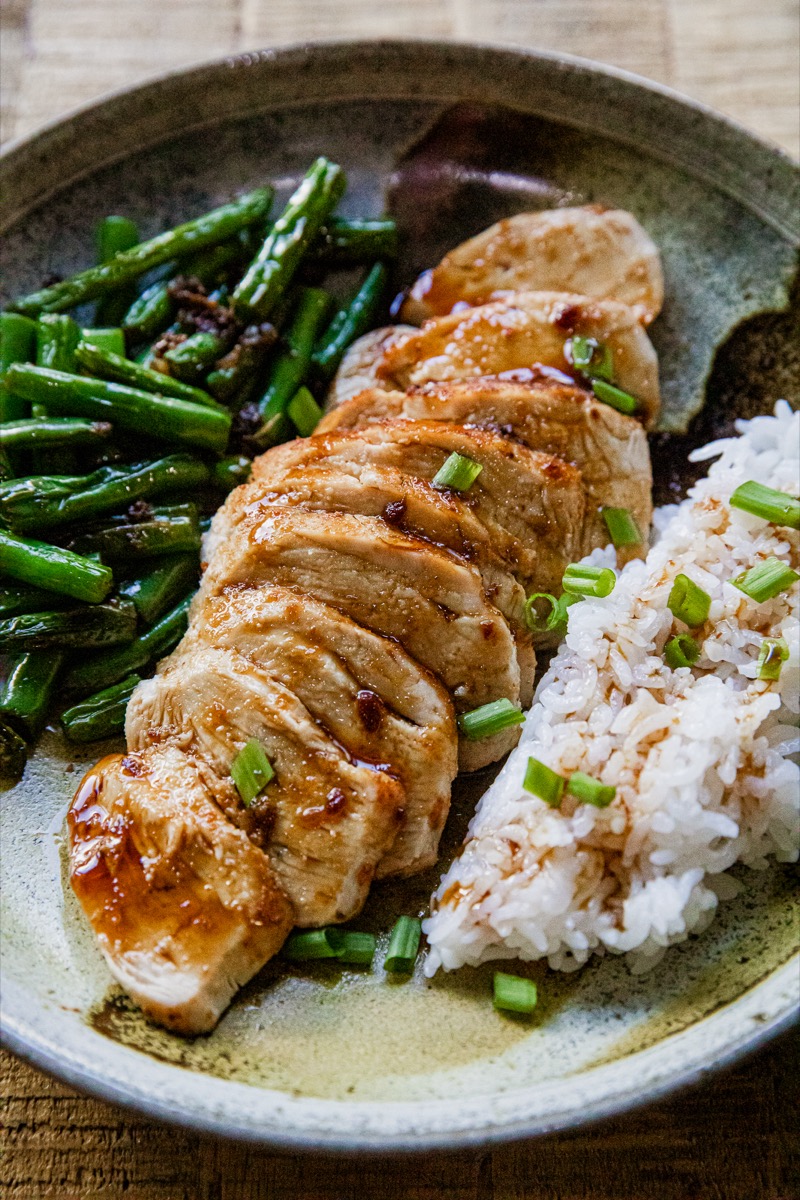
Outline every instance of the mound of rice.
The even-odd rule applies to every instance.
[[[626,565],[610,598],[580,602],[570,609],[567,637],[539,686],[519,744],[475,812],[463,850],[442,879],[424,927],[430,947],[426,973],[502,958],[541,959],[560,970],[576,969],[594,953],[628,953],[633,970],[646,970],[673,944],[706,927],[719,901],[737,890],[725,871],[737,862],[764,869],[770,855],[783,862],[798,859],[800,770],[788,756],[797,749],[800,667],[799,583],[767,603],[754,603],[728,581],[772,554],[798,569],[800,535],[730,508],[729,497],[739,483],[752,479],[796,495],[800,489],[800,416],[780,401],[774,415],[737,424],[741,436],[709,445],[692,457],[720,459],[684,502],[657,514],[658,541],[645,560]],[[669,669],[662,656],[666,641],[684,628],[666,608],[671,584],[682,571],[713,597],[708,621],[697,634],[702,653],[695,668]],[[565,776],[579,769],[618,789],[607,809],[580,803],[565,793],[560,809],[551,808],[522,788],[529,755]],[[757,680],[757,656],[764,636],[785,638],[791,653],[776,684]]]

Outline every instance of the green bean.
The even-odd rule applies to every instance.
[[[131,600],[135,606],[141,620],[147,625],[153,624],[190,590],[196,588],[199,571],[198,557],[192,553],[153,560],[144,571],[135,578],[122,582],[118,587],[119,594]]]
[[[272,203],[273,192],[271,188],[256,190],[232,202],[116,255],[109,263],[96,266],[18,300],[11,306],[13,310],[29,316],[44,312],[62,311],[110,292],[155,267],[205,247],[227,240],[243,228],[265,221]]]
[[[365,219],[334,218],[330,219],[320,231],[312,249],[314,261],[328,266],[340,266],[374,262],[380,259],[394,259],[398,252],[398,236],[396,222],[389,218]]]
[[[230,343],[230,338],[206,331],[198,331],[165,352],[162,359],[169,364],[171,374],[186,383],[200,380],[212,364],[225,353]]]
[[[80,328],[70,317],[64,314],[42,314],[37,323],[36,366],[69,372],[75,371],[75,351],[80,338]],[[70,447],[35,449],[31,461],[32,469],[38,474],[68,474],[77,470],[77,459]],[[34,419],[46,419],[49,415],[45,406],[35,403],[30,410]]]
[[[266,422],[274,416],[284,413],[289,403],[306,377],[315,340],[332,303],[330,294],[320,289],[300,288],[291,321],[283,336],[285,347],[274,360],[265,393],[259,403],[259,410]]]
[[[17,362],[27,362],[34,356],[36,340],[36,323],[28,318],[15,313],[3,312],[0,316],[0,422],[18,419],[25,416],[28,410],[27,404],[2,386],[2,381],[10,365]]]
[[[231,401],[242,393],[243,389],[254,383],[266,359],[267,353],[275,343],[278,335],[274,326],[269,323],[247,327],[236,344],[218,364],[217,369],[207,376],[206,385],[211,393],[219,400],[226,403]]]
[[[295,431],[292,423],[285,412],[278,412],[265,419],[254,435],[250,439],[259,452],[280,444],[291,439],[295,436]]]
[[[302,258],[343,194],[346,180],[341,168],[322,157],[316,160],[288,202],[283,212],[267,235],[265,240],[233,294],[233,307],[240,319],[248,323],[266,320],[289,285]]]
[[[213,286],[220,281],[234,264],[245,261],[253,252],[253,230],[247,228],[236,238],[208,248],[186,259],[179,265],[173,264],[169,277],[155,281],[147,287],[133,302],[120,323],[131,342],[157,337],[173,320],[178,306],[172,292],[179,278],[191,279],[195,278],[206,287]]]
[[[112,572],[106,566],[65,549],[30,539],[18,537],[6,530],[0,529],[0,570],[5,575],[31,585],[35,588],[58,593],[95,605],[106,598],[113,584]],[[33,611],[17,604],[16,613]]]
[[[43,418],[13,421],[0,426],[0,446],[4,449],[64,445],[73,446],[95,444],[108,438],[112,428],[110,423],[102,421],[91,421],[69,418]]]
[[[118,356],[125,361],[126,357],[126,345],[124,331],[119,327],[112,327],[108,328],[84,328],[81,332],[81,344],[88,345],[98,351]]]
[[[121,325],[128,338],[133,342],[155,338],[173,319],[178,306],[170,294],[170,286],[168,282],[159,281],[146,288],[132,303],[122,318]]]
[[[16,731],[4,722],[0,720],[0,778],[18,778],[22,775],[27,760],[28,748],[25,742]]]
[[[0,378],[4,375],[6,370],[12,363],[30,361],[35,352],[37,327],[35,321],[16,313],[4,312],[0,314]]]
[[[31,649],[71,648],[81,650],[130,643],[136,635],[136,608],[126,599],[101,604],[87,605],[76,608],[23,614],[0,621],[0,647]]]
[[[18,395],[33,402],[44,404],[48,410],[57,414],[111,420],[116,428],[146,435],[150,437],[222,452],[227,443],[231,422],[231,415],[217,406],[212,408],[169,397],[159,396],[123,385],[16,363],[9,368],[6,379],[8,386]]]
[[[42,476],[10,481],[0,484],[0,515],[12,528],[23,532],[65,524],[71,521],[101,517],[136,500],[158,499],[179,491],[191,491],[209,482],[210,470],[198,459],[178,454],[143,463],[112,465],[99,468],[89,476]]]
[[[99,222],[95,231],[98,264],[105,264],[114,259],[116,255],[132,248],[140,242],[140,234],[136,224],[125,216],[109,215]],[[117,291],[101,298],[96,307],[96,320],[99,325],[108,326],[118,325],[135,295],[135,286],[121,286]]]
[[[128,644],[115,650],[92,656],[73,667],[65,676],[64,687],[71,694],[86,694],[107,687],[135,671],[140,671],[171,651],[185,633],[188,620],[188,612],[193,593],[184,598],[154,625]]]
[[[237,486],[247,481],[252,470],[252,462],[247,456],[231,456],[218,461],[212,468],[212,484],[226,493],[230,492]]]
[[[132,674],[119,683],[96,694],[65,711],[61,718],[62,729],[68,740],[78,743],[86,743],[116,736],[124,731],[125,715],[129,699],[141,678],[136,674]]]
[[[385,291],[388,275],[386,267],[381,263],[376,263],[369,272],[362,285],[347,307],[337,312],[315,348],[311,358],[312,370],[318,379],[327,383],[334,375],[348,346],[359,337],[373,327]]]
[[[37,323],[36,344],[36,366],[67,372],[74,370],[74,356],[81,334],[79,326],[68,316],[61,314],[46,314],[41,315]]]
[[[40,611],[49,608],[53,608],[61,604],[66,607],[71,598],[61,597],[55,593],[39,588],[8,584],[0,586],[0,619],[22,613]]]
[[[48,650],[29,650],[18,654],[11,664],[0,692],[0,719],[15,729],[29,742],[35,740],[42,731],[53,694],[56,680],[64,659],[64,652]]]
[[[76,350],[76,363],[86,371],[97,378],[131,386],[143,391],[185,400],[203,406],[214,407],[214,400],[209,394],[161,372],[144,367],[129,359],[82,342]]]
[[[193,503],[168,507],[154,508],[150,517],[141,521],[133,521],[123,516],[101,528],[83,532],[68,542],[68,549],[82,555],[99,554],[103,563],[115,563],[191,551],[198,556],[201,542],[198,509]]]

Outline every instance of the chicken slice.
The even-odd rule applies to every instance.
[[[129,702],[126,723],[128,745],[139,750],[171,741],[194,759],[217,804],[268,856],[274,875],[293,906],[296,925],[313,926],[345,920],[361,910],[378,863],[400,829],[405,801],[403,786],[392,774],[392,763],[355,762],[287,687],[233,648],[214,649],[188,638],[153,678],[140,684]],[[264,790],[246,809],[230,776],[231,762],[251,738],[263,745],[275,773]]]
[[[568,291],[599,299],[611,299],[627,305],[648,325],[662,308],[664,285],[660,256],[656,245],[631,213],[592,205],[535,212],[524,212],[498,222],[449,252],[435,268],[421,274],[399,312],[402,319],[417,325],[432,317],[449,314],[458,302],[472,306],[484,304],[500,291]]]
[[[254,502],[252,492],[242,489],[249,498],[246,515],[220,540],[201,587],[206,594],[219,593],[232,584],[272,584],[317,597],[378,634],[396,638],[411,655],[440,678],[452,695],[457,712],[464,712],[505,696],[516,704],[520,696],[520,669],[513,635],[500,611],[486,600],[479,571],[447,551],[396,531],[379,518],[339,513],[324,514]],[[461,741],[459,763],[462,769],[476,769],[500,758],[518,740],[515,728],[479,742]],[[227,504],[213,522],[225,529],[232,518]]]
[[[365,334],[350,345],[344,356],[329,390],[326,400],[326,408],[332,408],[366,388],[376,386],[377,382],[376,371],[386,350],[402,337],[416,331],[412,325],[397,325],[376,329]]]
[[[241,831],[228,821],[211,799],[194,766],[176,747],[158,746],[139,754],[115,755],[102,760],[84,777],[68,813],[71,883],[113,975],[150,1018],[176,1032],[193,1035],[211,1030],[237,990],[278,951],[294,921],[290,904],[278,886],[267,855]]]
[[[553,292],[520,292],[490,303],[429,320],[421,329],[388,346],[376,371],[380,385],[405,391],[412,385],[507,373],[540,365],[571,375],[573,368],[565,356],[565,344],[574,334],[592,338],[609,349],[613,362],[613,375],[617,386],[638,399],[639,415],[648,428],[658,416],[660,402],[656,353],[635,313],[625,305],[609,300],[596,300],[577,294]]]
[[[405,818],[394,842],[378,864],[376,875],[411,874],[435,863],[439,840],[449,809],[451,783],[457,772],[456,728],[452,705],[442,686],[395,642],[362,628],[329,606],[280,588],[231,588],[222,595],[201,598],[184,648],[191,639],[223,649],[236,650],[290,690],[356,762],[389,763],[405,790]]]
[[[629,508],[645,538],[652,516],[652,472],[647,438],[640,424],[576,387],[519,383],[494,377],[480,377],[462,381],[426,384],[403,393],[379,390],[365,391],[325,417],[314,440],[338,431],[367,430],[375,423],[379,429],[391,417],[423,422],[440,421],[506,431],[525,445],[577,465],[588,499],[581,554],[608,543],[608,534],[600,511],[604,506]]]
[[[474,561],[484,578],[488,596],[514,625],[519,623],[519,598],[498,583],[498,568],[513,575],[527,589],[551,591],[560,585],[565,566],[579,554],[584,538],[585,495],[579,470],[557,458],[533,451],[495,432],[439,421],[392,421],[376,423],[353,433],[320,435],[286,444],[260,457],[253,471],[259,487],[269,488],[270,504],[288,495],[302,499],[307,506],[385,516],[395,526],[444,546]],[[483,468],[466,494],[434,488],[430,483],[452,452],[469,458]]]

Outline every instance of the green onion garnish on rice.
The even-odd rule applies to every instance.
[[[535,1008],[537,1001],[537,989],[535,983],[528,979],[498,971],[494,973],[493,982],[493,1003],[494,1009],[524,1014],[530,1014]]]
[[[800,499],[751,480],[744,483],[735,489],[730,500],[731,507],[739,509],[766,520],[776,525],[800,529]]]
[[[617,548],[633,545],[638,545],[642,543],[642,535],[631,513],[627,509],[609,506],[602,508],[601,512],[613,545]]]
[[[593,338],[577,335],[568,340],[565,346],[566,357],[571,361],[573,366],[589,379],[602,379],[611,382],[613,378],[613,360],[611,351],[609,347]]]
[[[421,935],[421,923],[419,919],[405,916],[401,916],[396,922],[391,933],[386,957],[383,965],[386,972],[400,974],[408,974],[412,971],[417,954]]]
[[[775,556],[772,556],[730,581],[739,590],[758,603],[766,602],[791,587],[794,582],[800,579],[800,575]]]
[[[376,935],[367,932],[353,931],[344,931],[342,935],[343,939],[343,945],[337,957],[344,963],[360,965],[371,965],[375,953],[377,941]]]
[[[345,934],[334,927],[326,927],[320,929],[300,931],[289,936],[282,948],[282,956],[293,961],[306,961],[339,958],[345,943]]]
[[[777,681],[780,677],[783,664],[789,657],[789,647],[784,639],[765,638],[762,642],[759,653],[758,662],[758,679],[766,681]]]
[[[548,593],[535,593],[527,598],[524,608],[525,623],[531,633],[542,633],[550,631],[560,623],[559,610],[559,603],[556,597]]]
[[[288,415],[301,436],[309,436],[322,418],[323,414],[322,410],[307,387],[301,386],[290,401],[287,410]]]
[[[475,481],[483,469],[482,465],[465,456],[453,452],[444,463],[432,480],[432,485],[437,488],[445,488],[458,491],[467,491]]]
[[[595,395],[601,402],[605,403],[626,415],[631,415],[639,409],[639,401],[629,393],[605,380],[594,378],[592,382],[592,389]]]
[[[565,786],[565,780],[550,768],[535,758],[529,757],[523,782],[524,789],[541,799],[550,807],[556,808],[560,805]]]
[[[458,725],[462,734],[470,740],[479,740],[493,735],[524,721],[524,713],[507,698],[502,698],[460,715],[458,719]]]
[[[245,806],[249,807],[253,801],[267,785],[274,775],[274,770],[261,744],[255,739],[251,739],[237,755],[231,764],[230,774]]]
[[[691,628],[699,627],[707,620],[712,597],[683,573],[676,576],[668,598],[667,606],[673,615]]]
[[[613,592],[616,582],[616,576],[611,568],[603,568],[595,566],[572,563],[567,566],[563,575],[562,584],[565,592],[580,597],[605,598]]]
[[[667,664],[672,670],[694,666],[700,656],[700,648],[694,638],[687,634],[681,634],[672,638],[666,645],[664,651],[664,657]]]
[[[605,784],[591,776],[580,771],[576,771],[570,777],[567,783],[567,791],[583,803],[587,803],[597,807],[606,807],[614,800],[616,793],[616,787]]]

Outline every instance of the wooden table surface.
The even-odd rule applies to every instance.
[[[636,1200],[793,1200],[800,1195],[800,1175],[792,1172],[792,1133],[800,1099],[794,1045],[786,1037],[692,1090],[587,1130],[483,1152],[426,1156],[422,1159],[365,1161],[274,1155],[159,1126],[80,1095],[7,1055],[2,1056],[4,1152],[0,1161],[0,1188],[5,1199],[113,1200],[330,1200]],[[316,38],[415,36],[501,41],[584,55],[654,78],[712,105],[797,154],[800,144],[797,0],[403,0],[395,5],[366,0],[3,0],[0,85],[0,138],[17,137],[86,100],[166,69],[239,50]]]

